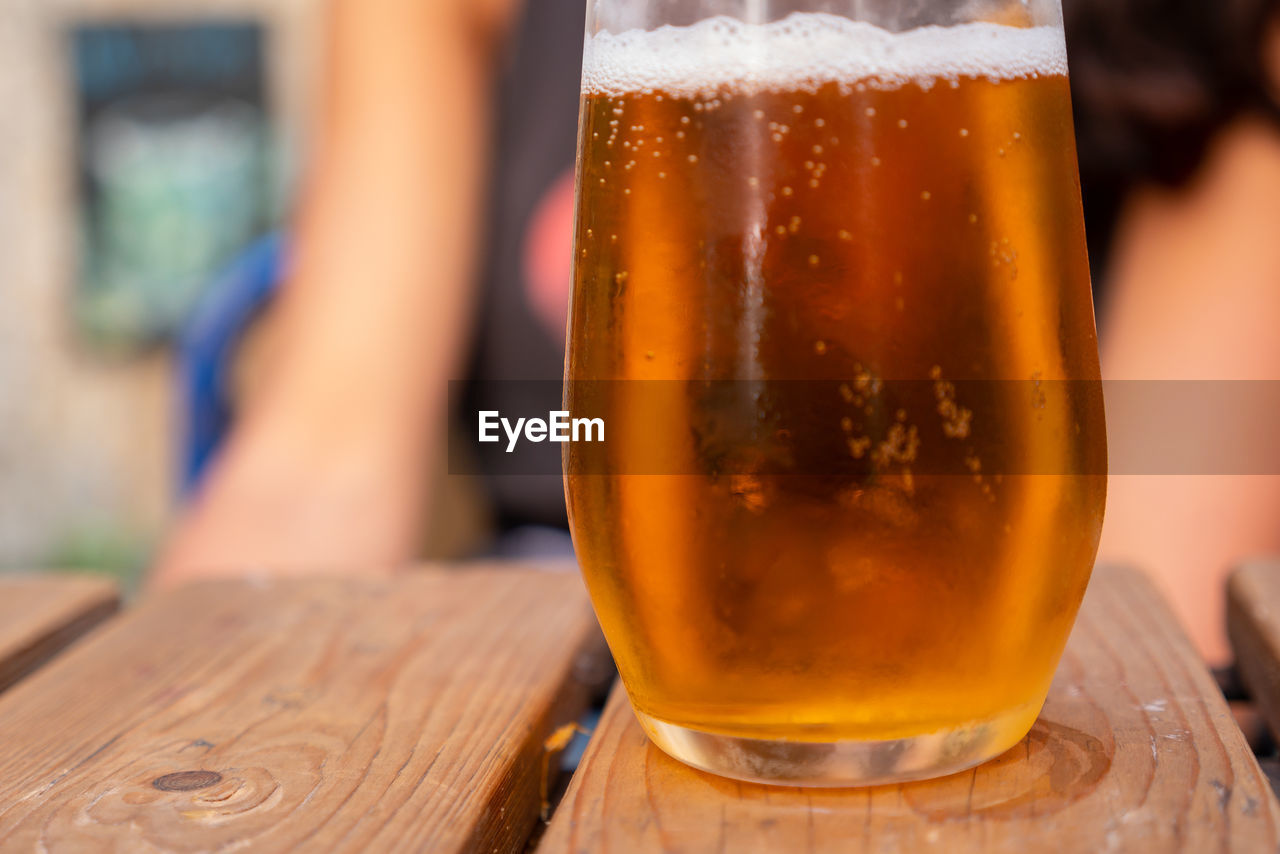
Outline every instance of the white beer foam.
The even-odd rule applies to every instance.
[[[686,27],[665,26],[651,31],[632,30],[618,34],[602,32],[585,40],[583,93],[613,95],[659,91],[677,96],[694,97],[729,90],[742,93],[814,88],[825,83],[865,84],[879,88],[896,88],[912,81],[926,87],[941,79],[984,78],[995,81],[1067,74],[1067,57],[1062,29],[1050,26],[1023,28],[987,23],[972,23],[948,27],[928,26],[896,34],[870,24],[824,13],[798,13],[769,24],[747,24],[729,17],[713,17]]]

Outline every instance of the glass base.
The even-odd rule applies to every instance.
[[[686,764],[720,776],[767,785],[814,787],[853,787],[897,783],[939,777],[967,770],[1001,754],[1022,740],[1033,725],[1039,710],[1022,708],[998,717],[913,737],[885,740],[819,742],[760,739],[711,733],[669,723],[638,711],[634,712],[651,741],[670,756]]]

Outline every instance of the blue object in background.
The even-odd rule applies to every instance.
[[[216,278],[198,304],[178,340],[179,398],[181,409],[181,484],[183,495],[188,496],[198,485],[209,463],[215,456],[233,420],[230,381],[238,344],[255,317],[267,306],[277,290],[284,273],[284,239],[277,234],[262,239],[243,252],[222,275]]]

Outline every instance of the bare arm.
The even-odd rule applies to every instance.
[[[1111,299],[1104,311],[1103,367],[1108,379],[1183,380],[1280,380],[1280,231],[1280,130],[1262,123],[1244,122],[1224,132],[1201,175],[1191,187],[1178,193],[1148,193],[1131,205],[1118,238]],[[1103,559],[1128,561],[1156,575],[1203,655],[1217,665],[1230,658],[1224,630],[1224,588],[1227,572],[1242,559],[1264,554],[1280,554],[1280,478],[1261,476],[1113,476],[1101,552]],[[1203,442],[1215,441],[1214,423],[1234,416],[1228,412],[1187,412],[1199,425],[1161,423],[1154,415],[1141,425],[1126,424],[1127,432],[1155,436],[1168,429],[1195,429]],[[1258,448],[1257,456],[1274,457]]]
[[[330,24],[330,60],[316,157],[296,228],[294,274],[277,305],[280,348],[256,400],[252,401],[201,494],[177,528],[152,579],[157,586],[257,569],[283,573],[330,570],[371,571],[391,569],[413,557],[430,501],[425,489],[431,449],[444,431],[447,382],[458,375],[470,317],[488,137],[493,56],[513,4],[510,0],[333,0]]]

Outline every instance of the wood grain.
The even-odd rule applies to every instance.
[[[1242,567],[1233,574],[1228,583],[1227,604],[1227,625],[1239,675],[1274,737],[1280,738],[1280,562],[1259,562]]]
[[[686,768],[647,743],[620,690],[613,695],[577,775],[538,850],[542,854],[577,852],[837,851],[844,852],[1148,852],[1276,851],[1280,840],[1280,808],[1209,675],[1149,582],[1135,573],[1114,570],[1097,573],[1042,716],[1028,737],[1012,751],[972,771],[933,781],[872,789],[802,790],[740,784]]]
[[[119,601],[117,589],[112,581],[101,577],[69,575],[0,575],[0,691],[5,690],[42,665],[74,641],[106,619],[118,609]]]
[[[597,629],[577,574],[476,568],[458,572],[430,571],[386,581],[320,581],[203,584],[146,602],[0,699],[0,837],[7,850],[90,851],[434,851],[519,851],[539,814],[544,738],[556,725],[576,715],[585,693],[575,690],[575,668],[591,664]]]

